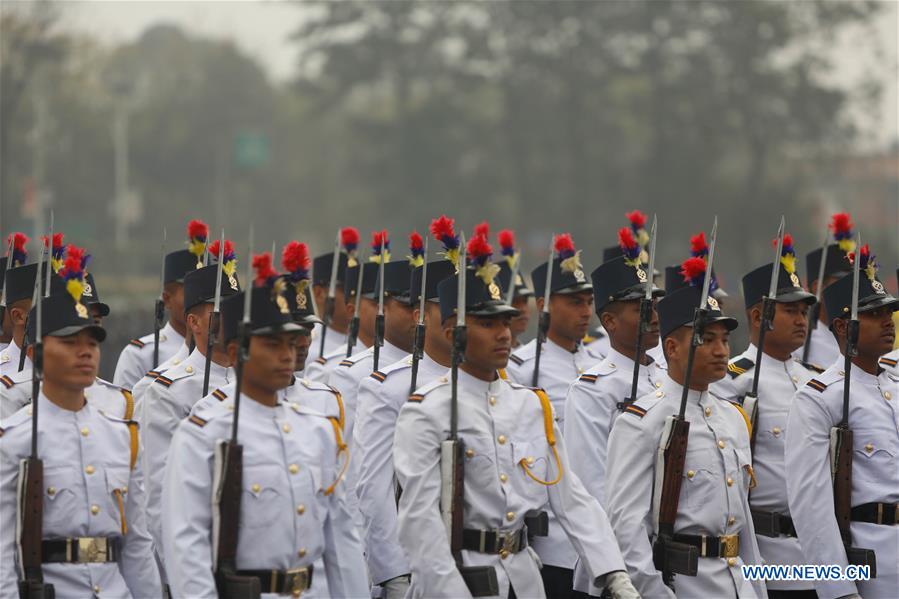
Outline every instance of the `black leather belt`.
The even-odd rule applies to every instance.
[[[752,509],[751,511],[755,532],[758,535],[775,538],[782,535],[788,537],[797,537],[794,525],[791,517],[776,512]]]
[[[119,552],[118,539],[114,537],[85,537],[81,538],[51,539],[41,541],[42,559],[44,563],[106,563],[117,562]]]
[[[236,572],[236,576],[258,578],[260,582],[261,593],[290,594],[297,596],[310,588],[312,579],[313,566],[286,570],[243,570]]]
[[[517,553],[523,550],[528,546],[527,533],[527,527],[523,527],[518,530],[507,533],[503,533],[496,531],[486,531],[470,529],[464,529],[462,536],[462,548],[468,550],[491,554],[499,554],[504,557],[510,553]]]
[[[739,536],[735,534],[731,535],[716,536],[698,535],[676,534],[672,536],[674,541],[696,547],[699,551],[699,557],[721,557],[725,558],[736,557],[739,555]]]
[[[899,504],[893,504],[873,502],[851,507],[851,521],[864,522],[885,525],[894,525],[899,524]]]

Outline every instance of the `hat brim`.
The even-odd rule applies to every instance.
[[[778,293],[775,299],[776,303],[787,303],[802,302],[811,305],[816,303],[816,296],[802,289],[797,289],[782,293]]]
[[[507,314],[513,316],[517,316],[520,312],[515,308],[502,302],[491,302],[470,307],[466,309],[466,314],[474,316],[491,316]]]
[[[295,314],[292,316],[294,323],[304,326],[307,325],[311,326],[313,325],[324,324],[322,320],[313,314],[305,314],[299,315]]]
[[[45,336],[60,337],[68,337],[85,330],[93,334],[94,337],[97,341],[102,343],[107,338],[107,331],[101,326],[91,323],[90,324],[78,325],[71,325],[52,331],[45,333]]]
[[[728,331],[732,331],[736,329],[739,325],[738,321],[734,318],[724,315],[719,316],[710,316],[706,318],[706,326],[713,324],[721,323],[724,324]]]
[[[513,296],[514,298],[525,297],[527,298],[535,296],[534,292],[525,286],[518,286],[515,290]]]
[[[729,298],[731,296],[725,291],[719,287],[711,293],[712,297],[714,297],[717,299]]]
[[[582,292],[587,291],[592,291],[593,287],[592,283],[581,283],[574,285],[556,290],[551,291],[551,295],[562,295],[573,294]]]
[[[250,334],[252,336],[259,336],[298,332],[302,330],[302,326],[293,322],[282,323],[261,327],[251,329]]]
[[[875,310],[887,306],[892,306],[894,312],[895,311],[899,310],[899,298],[896,298],[890,295],[874,295],[864,298],[865,303],[860,302],[858,310],[861,313]],[[866,301],[870,298],[872,301],[868,302]]]
[[[102,302],[96,301],[98,302],[93,302],[87,303],[88,307],[92,308],[96,307],[99,311],[99,316],[104,317],[108,316],[110,313],[110,307],[106,304]]]

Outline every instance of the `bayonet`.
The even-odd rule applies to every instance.
[[[43,297],[49,297],[50,293],[51,279],[53,272],[52,264],[53,254],[54,219],[54,212],[51,208],[50,213],[50,223],[47,247],[48,258],[46,272],[46,279],[43,292]]]
[[[7,273],[9,272],[13,259],[14,235],[10,234],[7,246],[7,260],[4,267],[3,276],[3,286],[1,291],[0,289],[0,322],[1,324],[6,310],[7,298],[7,291],[5,282]]]
[[[222,284],[225,241],[224,229],[222,228],[219,248],[215,291],[213,309],[208,326],[208,334],[206,348],[203,389],[202,396],[205,397],[208,393],[211,368],[211,358],[219,327],[219,322],[221,298],[221,284]],[[248,262],[253,262],[248,257]]]
[[[810,353],[811,345],[812,331],[816,329],[820,318],[824,274],[826,269],[827,255],[827,250],[829,245],[830,235],[829,227],[826,227],[824,237],[821,248],[821,256],[819,264],[817,281],[815,295],[815,303],[813,307],[809,312],[809,321],[807,334],[803,349],[802,362],[808,362]]]
[[[550,238],[546,277],[543,299],[543,307],[539,316],[538,329],[538,333],[536,341],[536,350],[534,367],[532,377],[532,387],[537,387],[539,380],[539,370],[541,358],[542,347],[546,340],[550,323],[550,311],[549,307],[551,298],[554,258],[555,235],[553,233]]]
[[[425,237],[424,242],[424,261],[422,267],[419,303],[419,313],[414,336],[412,356],[412,365],[410,385],[410,395],[414,392],[417,387],[417,379],[419,363],[423,355],[423,351],[425,339],[425,328],[424,319],[426,304],[426,289],[428,260],[428,247],[429,237]]]
[[[154,339],[153,362],[154,369],[159,365],[159,353],[160,331],[164,325],[165,309],[163,298],[165,290],[165,253],[167,237],[167,227],[163,228],[163,240],[161,246],[160,288],[160,293],[155,303],[154,316]]]
[[[377,370],[379,366],[380,349],[383,345],[384,341],[385,320],[384,317],[384,276],[386,255],[385,252],[385,243],[386,231],[381,240],[380,251],[380,257],[378,269],[378,310],[375,321],[374,349],[373,356],[373,370]]]
[[[516,288],[516,281],[519,275],[520,265],[520,257],[517,251],[511,266],[511,278],[506,293],[505,302],[507,306],[511,306],[513,302]]]
[[[773,330],[773,324],[775,316],[777,288],[785,231],[785,220],[782,216],[778,230],[775,248],[775,252],[772,262],[772,270],[768,292],[766,296],[762,298],[762,315],[756,351],[756,357],[751,389],[744,398],[743,405],[744,409],[749,415],[751,427],[750,446],[753,450],[756,437],[756,426],[758,411],[758,388],[760,380],[760,374],[766,334],[768,330]]]
[[[332,258],[328,292],[321,330],[321,337],[319,347],[319,358],[324,356],[325,341],[326,335],[332,319],[335,306],[336,289],[341,243],[341,239],[340,228],[338,228],[335,239],[334,250]]]

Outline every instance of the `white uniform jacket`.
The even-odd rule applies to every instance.
[[[237,440],[243,447],[242,495],[236,563],[238,570],[286,570],[324,563],[324,571],[313,570],[313,590],[316,577],[325,577],[331,597],[363,598],[369,596],[361,545],[345,508],[343,484],[336,483],[346,457],[339,449],[339,409],[331,391],[324,387],[317,392],[329,394],[332,407],[325,415],[296,401],[290,402],[282,397],[275,407],[265,406],[242,394]],[[189,417],[181,422],[172,440],[163,496],[163,532],[166,569],[173,597],[216,597],[212,541],[215,450],[218,443],[231,437],[234,384],[215,390],[195,406]],[[302,391],[298,388],[290,397],[299,397]],[[312,591],[302,597],[321,597]],[[279,597],[266,592],[262,597]]]
[[[397,507],[394,499],[396,492],[393,462],[394,434],[399,412],[410,396],[412,359],[410,355],[375,372],[360,382],[355,427],[355,454],[353,459],[359,461],[359,475],[356,489],[363,520],[362,536],[365,542],[366,554],[373,583],[377,584],[411,572],[408,560],[399,542],[397,530]],[[448,369],[424,354],[418,365],[417,386],[420,387],[447,373]]]
[[[843,358],[839,357],[825,372],[814,377],[796,393],[789,415],[785,448],[787,490],[790,510],[807,563],[848,565],[835,517],[829,457],[831,429],[842,420],[842,398],[845,375]],[[853,366],[850,381],[849,427],[853,431],[852,506],[873,502],[899,504],[899,383],[883,371],[876,377]],[[815,585],[819,598],[829,599],[857,592],[866,598],[895,598],[899,587],[899,525],[882,525],[853,521],[850,526],[853,546],[876,551],[877,578],[867,582],[835,581],[818,581]]]
[[[90,400],[77,412],[62,409],[41,394],[39,400],[38,449],[44,468],[43,535],[44,540],[89,537],[104,537],[119,545],[118,561],[103,563],[45,563],[42,568],[45,582],[53,584],[57,597],[133,597],[137,599],[161,596],[161,583],[152,552],[152,542],[147,529],[144,507],[145,500],[139,456],[135,455],[132,470],[132,429],[127,422],[104,412]],[[32,416],[32,407],[28,406],[0,423],[0,577],[0,598],[18,598],[17,582],[19,563],[16,546],[17,490],[20,461],[30,455]]]
[[[697,577],[675,575],[674,586],[677,597],[765,598],[766,590],[763,582],[750,582],[743,579],[740,564],[761,564],[748,504],[748,489],[751,478],[751,459],[747,423],[736,405],[717,398],[709,393],[690,390],[684,418],[690,423],[688,446],[674,532],[678,534],[719,536],[739,535],[739,555],[734,558],[700,557]],[[660,485],[662,473],[657,471],[657,455],[667,417],[678,414],[683,387],[666,375],[660,389],[640,399],[616,419],[609,441],[606,486],[608,513],[634,585],[644,597],[674,597],[653,564],[652,545],[656,533],[653,510],[653,497],[657,478]]]
[[[131,340],[120,353],[116,366],[113,380],[114,384],[131,390],[136,382],[140,380],[146,373],[154,368],[153,360],[154,348],[154,335],[151,333],[139,338]],[[167,322],[164,327],[160,330],[158,355],[160,364],[176,353],[180,347],[185,345],[184,337],[180,334]]]
[[[553,422],[551,405],[544,405],[534,390],[500,379],[487,383],[459,371],[458,435],[465,447],[464,528],[509,533],[522,529],[526,513],[548,507],[556,514],[556,525],[565,531],[593,578],[600,582],[605,574],[625,568],[603,509],[572,473],[559,427]],[[448,377],[442,377],[418,390],[401,409],[394,438],[394,464],[402,493],[399,506],[399,537],[412,568],[412,596],[458,598],[471,596],[455,565],[440,511],[441,480],[440,471],[441,443],[449,437],[451,393]],[[508,597],[510,583],[518,597],[544,597],[538,556],[529,547],[504,559],[499,555],[464,550],[461,555],[465,565],[492,565],[499,580],[499,597]],[[545,485],[536,481],[554,482],[561,475],[557,484]],[[554,436],[555,453],[547,440]]]

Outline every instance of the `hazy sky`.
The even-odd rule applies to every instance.
[[[260,60],[275,80],[283,80],[291,75],[295,56],[295,46],[287,38],[302,18],[302,8],[285,2],[240,0],[182,1],[99,0],[87,2],[65,2],[64,27],[89,32],[109,42],[132,41],[150,25],[162,22],[176,24],[189,31],[199,34],[233,39],[244,51]],[[899,53],[896,46],[899,35],[899,0],[888,0],[877,25],[883,56],[877,56],[858,49],[867,34],[863,31],[848,32],[834,48],[834,57],[837,67],[833,75],[837,81],[851,85],[865,73],[874,73],[883,83],[885,92],[876,124],[878,143],[899,138]]]

